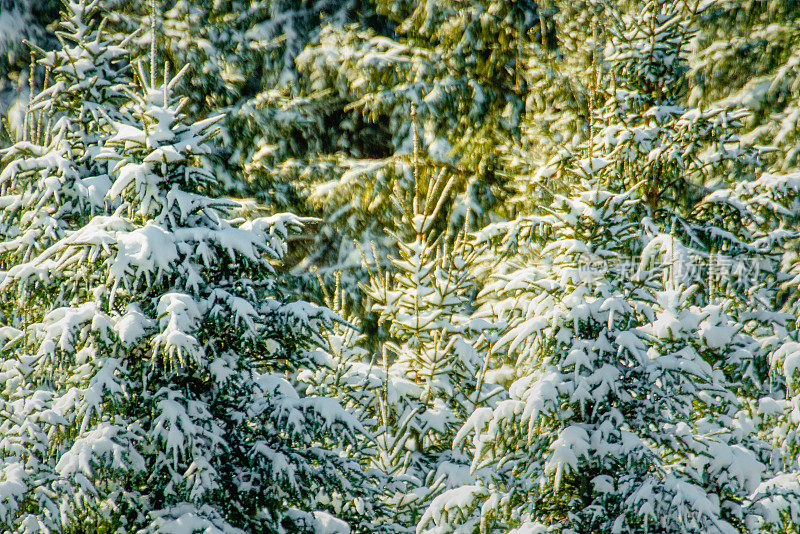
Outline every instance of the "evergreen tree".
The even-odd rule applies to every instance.
[[[594,136],[579,150],[556,155],[538,176],[568,183],[567,193],[550,192],[554,206],[483,232],[516,257],[506,261],[484,295],[485,305],[500,310],[511,328],[494,348],[504,348],[517,368],[509,399],[493,410],[477,410],[458,438],[474,434],[474,468],[491,466],[493,476],[443,495],[427,512],[420,527],[446,532],[480,522],[483,528],[520,528],[521,533],[549,528],[567,532],[728,532],[778,528],[795,522],[796,474],[780,472],[795,467],[779,463],[755,430],[751,405],[764,391],[768,354],[765,333],[773,333],[771,322],[785,323],[785,317],[774,310],[777,250],[788,236],[771,206],[740,191],[756,189],[756,153],[737,143],[735,113],[685,108],[685,51],[696,11],[684,1],[616,2],[604,7],[605,59],[612,80],[607,102],[591,125]],[[753,280],[733,272],[723,285],[707,283],[714,258],[744,256],[764,262],[764,271]]]
[[[461,433],[460,440],[474,430],[475,467],[490,466],[492,476],[478,484],[456,489],[429,508],[421,526],[456,532],[460,523],[496,528],[547,526],[570,532],[725,531],[724,493],[713,486],[717,476],[727,475],[725,491],[741,493],[754,489],[752,465],[758,465],[757,455],[740,445],[738,437],[725,434],[719,419],[736,414],[736,396],[725,386],[724,377],[702,358],[708,351],[697,332],[703,312],[688,310],[685,287],[665,287],[643,273],[638,277],[587,266],[587,259],[611,262],[629,257],[637,249],[639,238],[628,195],[609,191],[588,180],[573,198],[558,197],[552,217],[530,219],[550,239],[546,252],[553,265],[534,266],[508,276],[497,300],[508,309],[511,328],[498,344],[519,358],[518,378],[510,388],[511,399],[493,409],[476,410]],[[708,467],[702,458],[713,446],[713,458],[730,458]],[[695,426],[701,410],[711,412],[702,431]]]
[[[86,223],[93,213],[103,214],[108,207],[105,198],[111,184],[105,162],[96,158],[109,136],[108,122],[125,99],[121,88],[130,80],[124,73],[127,66],[127,53],[100,28],[98,22],[98,6],[96,2],[72,2],[65,5],[64,17],[57,34],[64,44],[63,49],[45,54],[39,61],[40,70],[46,70],[45,80],[53,82],[32,98],[25,119],[21,139],[5,151],[3,158],[2,187],[6,193],[0,230],[5,239],[0,248],[0,259],[6,266],[29,261],[40,254],[69,231],[74,230]],[[64,292],[50,296],[51,303],[57,305]]]
[[[201,529],[211,532],[310,530],[365,525],[371,514],[371,500],[359,499],[369,493],[371,476],[338,447],[354,441],[362,426],[330,398],[299,396],[290,381],[300,366],[311,362],[307,349],[319,340],[320,329],[332,319],[330,311],[299,301],[289,303],[276,279],[274,265],[284,253],[286,235],[299,221],[291,214],[248,220],[236,216],[237,203],[214,197],[214,176],[198,162],[219,118],[188,122],[172,92],[186,69],[158,84],[153,67],[149,78],[139,62],[138,76],[144,94],[126,86],[132,100],[120,109],[126,120],[110,120],[114,133],[95,156],[113,162],[107,199],[114,204],[113,212],[86,217],[54,237],[52,245],[31,255],[19,251],[27,245],[2,232],[8,259],[0,276],[6,306],[27,319],[3,324],[2,444],[0,448],[0,526],[14,531],[176,531]],[[31,212],[50,192],[26,200],[24,208]],[[8,183],[7,192],[22,197],[19,183]],[[73,4],[66,14],[69,19],[84,4]],[[80,111],[71,109],[74,125]],[[113,116],[110,102],[103,114]]]
[[[378,464],[389,473],[410,474],[418,479],[420,502],[408,503],[418,508],[434,494],[466,477],[466,460],[451,447],[453,437],[471,411],[499,394],[498,387],[484,382],[490,361],[486,351],[491,337],[491,323],[469,316],[473,289],[468,270],[471,257],[468,244],[460,237],[451,249],[441,241],[431,237],[429,225],[433,219],[430,206],[436,197],[435,189],[429,191],[425,200],[418,198],[414,201],[427,206],[421,213],[412,209],[406,214],[413,241],[400,241],[400,257],[392,257],[393,272],[377,266],[366,295],[373,301],[372,310],[379,313],[379,324],[385,325],[387,337],[381,348],[385,392],[380,406],[381,426],[378,431]]]
[[[452,440],[470,412],[478,406],[494,405],[503,395],[503,389],[486,381],[492,364],[488,351],[495,326],[485,319],[470,316],[475,287],[469,271],[475,254],[464,231],[452,241],[446,236],[435,237],[432,224],[444,203],[443,190],[451,186],[435,179],[423,190],[423,180],[414,180],[417,185],[408,195],[396,189],[404,216],[403,234],[398,234],[399,256],[389,257],[393,270],[382,268],[376,248],[369,264],[372,274],[370,284],[364,287],[385,339],[370,347],[368,338],[344,332],[330,341],[329,371],[306,377],[313,391],[319,390],[344,397],[362,419],[372,424],[376,437],[374,465],[408,484],[405,489],[387,497],[396,507],[395,521],[399,526],[414,527],[426,503],[442,491],[474,479],[468,472],[468,461],[463,452],[451,449]]]

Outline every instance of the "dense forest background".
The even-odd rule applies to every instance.
[[[799,532],[800,502],[800,0],[0,0],[0,498],[0,532],[191,532],[645,533]]]

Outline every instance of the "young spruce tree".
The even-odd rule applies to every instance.
[[[518,365],[508,401],[475,412],[455,441],[474,435],[473,468],[491,467],[492,476],[442,495],[427,511],[419,528],[439,532],[505,529],[527,532],[736,532],[783,529],[797,521],[797,479],[758,436],[750,408],[766,377],[767,354],[762,337],[772,321],[787,319],[759,299],[770,296],[776,247],[788,236],[775,217],[764,217],[764,204],[736,193],[755,183],[755,153],[742,146],[735,135],[736,115],[720,109],[702,110],[684,107],[685,51],[698,4],[680,1],[608,2],[600,12],[606,37],[605,56],[611,79],[606,106],[596,112],[591,138],[581,147],[556,156],[537,176],[544,188],[551,176],[569,184],[568,193],[552,192],[553,205],[484,233],[514,255],[483,294],[484,306],[500,310],[510,329],[494,346]],[[747,256],[771,266],[752,282],[734,273],[725,285],[706,282],[714,256]],[[762,313],[743,313],[761,305]]]
[[[198,163],[219,118],[189,123],[172,93],[186,70],[158,81],[153,63],[149,77],[138,62],[139,87],[124,87],[130,98],[115,120],[111,101],[101,113],[111,134],[94,157],[112,162],[106,199],[112,209],[90,217],[78,207],[49,214],[61,229],[43,249],[26,252],[14,228],[3,228],[4,263],[0,275],[5,315],[3,322],[0,465],[0,527],[20,532],[119,530],[149,532],[277,532],[345,528],[369,522],[372,501],[360,499],[370,488],[369,476],[338,447],[354,440],[362,426],[332,399],[300,396],[290,381],[333,314],[304,302],[287,302],[276,280],[275,266],[285,251],[285,236],[299,221],[289,214],[246,221],[236,216],[237,203],[214,197],[214,176]],[[4,198],[35,218],[40,203],[53,202],[50,190],[31,188],[30,183],[54,181],[48,177],[5,171],[19,160],[13,158],[4,165]],[[65,19],[77,16],[86,4],[69,4]],[[64,111],[76,124],[79,110]]]
[[[403,223],[397,233],[399,255],[389,257],[391,268],[382,266],[375,248],[372,261],[364,260],[371,272],[371,281],[364,288],[381,330],[371,347],[369,338],[345,333],[330,340],[329,370],[305,377],[312,389],[341,396],[371,426],[376,439],[373,464],[405,484],[405,488],[387,497],[397,510],[394,519],[400,529],[414,528],[428,502],[442,491],[471,481],[468,456],[452,447],[453,438],[470,413],[478,406],[492,406],[505,394],[502,388],[485,380],[492,364],[488,350],[496,328],[491,322],[471,316],[475,284],[470,272],[475,254],[467,232],[462,230],[458,236],[436,235],[434,223],[440,215],[455,178],[422,180],[415,164],[415,187],[410,191],[395,190],[397,207],[403,214]]]

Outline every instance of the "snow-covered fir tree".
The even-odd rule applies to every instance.
[[[17,314],[3,319],[0,467],[0,526],[19,532],[58,531],[235,532],[334,531],[369,525],[373,505],[368,496],[372,477],[340,448],[354,441],[363,427],[333,399],[300,396],[290,382],[332,315],[328,310],[286,297],[276,280],[275,266],[285,251],[285,237],[299,220],[288,214],[252,220],[236,217],[237,202],[214,197],[214,176],[198,163],[219,118],[189,123],[172,93],[187,69],[175,76],[147,74],[138,62],[139,87],[125,87],[131,98],[120,110],[127,120],[111,120],[112,134],[96,157],[113,163],[105,198],[115,208],[65,228],[47,247],[24,255],[13,228],[2,231],[6,260],[0,273],[4,306]],[[29,191],[21,180],[4,182],[5,199],[19,200],[23,211],[35,218],[38,204],[50,202],[51,190]],[[67,12],[66,20],[85,4],[76,2]],[[48,214],[70,220],[72,212]]]
[[[416,518],[420,507],[434,495],[469,478],[466,457],[452,449],[452,439],[469,414],[478,406],[492,405],[502,393],[502,389],[485,381],[491,363],[488,351],[493,328],[486,320],[469,316],[475,284],[470,278],[469,270],[472,254],[463,234],[449,247],[444,240],[434,239],[429,226],[434,218],[431,208],[436,192],[423,201],[428,209],[410,211],[406,214],[413,241],[400,241],[399,257],[390,258],[394,271],[385,270],[373,259],[374,271],[367,294],[373,304],[372,309],[379,314],[378,323],[386,329],[387,339],[382,343],[379,364],[383,373],[383,396],[379,398],[378,465],[391,474],[402,474],[414,477],[414,496],[407,496],[405,504],[413,509],[412,517]]]
[[[759,178],[762,151],[738,137],[745,111],[736,109],[694,107],[686,103],[688,88],[687,49],[704,8],[682,0],[656,1],[641,5],[621,3],[617,8],[602,11],[607,36],[603,54],[608,73],[604,83],[605,100],[592,121],[593,140],[580,155],[592,159],[587,170],[605,177],[623,190],[631,190],[643,228],[643,246],[660,235],[670,234],[685,247],[700,286],[693,299],[697,305],[715,301],[733,313],[752,332],[770,319],[751,315],[752,306],[768,306],[776,286],[769,274],[777,270],[782,244],[789,238],[773,206],[743,197],[740,191]],[[729,378],[745,387],[759,388],[766,377],[766,355],[754,350],[737,356],[744,359],[724,363],[733,374]],[[558,176],[558,169],[573,155],[559,154],[537,177]]]
[[[126,99],[121,89],[130,79],[126,74],[127,52],[99,27],[97,2],[76,1],[66,4],[58,34],[64,45],[63,49],[48,53],[38,60],[35,68],[46,71],[46,86],[33,97],[24,119],[20,139],[3,153],[2,186],[5,192],[0,225],[4,241],[0,248],[0,260],[6,265],[30,261],[70,231],[86,223],[92,214],[103,214],[108,207],[105,197],[111,184],[106,162],[95,158],[110,134],[107,123]],[[58,295],[49,295],[51,305],[60,303]],[[12,298],[9,305],[16,306]]]
[[[520,532],[554,529],[566,532],[727,532],[777,529],[796,523],[797,477],[795,464],[781,462],[756,430],[751,405],[759,394],[772,393],[764,386],[773,322],[786,324],[786,316],[774,310],[776,251],[789,236],[770,204],[739,192],[756,189],[756,153],[738,144],[735,113],[685,108],[685,49],[697,8],[684,1],[655,1],[604,5],[605,59],[611,74],[607,102],[596,114],[593,137],[582,148],[557,155],[535,177],[544,188],[554,176],[570,185],[567,193],[552,192],[553,206],[512,222],[488,228],[483,234],[514,254],[484,293],[485,305],[500,311],[511,329],[494,347],[506,350],[519,378],[510,387],[511,399],[493,410],[477,410],[458,438],[472,436],[476,451],[472,468],[492,466],[493,476],[442,495],[429,509],[420,527],[445,532],[485,528],[518,528]],[[761,277],[753,279],[731,272],[725,283],[708,283],[715,256],[763,261]]]
[[[768,449],[753,438],[749,420],[740,421],[736,395],[722,372],[709,364],[739,351],[748,341],[718,308],[691,306],[691,294],[698,289],[680,280],[680,274],[661,270],[683,252],[668,234],[650,242],[650,251],[661,249],[666,256],[654,264],[643,262],[626,275],[616,262],[641,252],[639,229],[629,194],[600,187],[597,178],[586,180],[571,198],[558,197],[551,217],[531,218],[531,228],[548,235],[549,246],[543,251],[552,264],[531,266],[497,282],[499,308],[505,305],[511,328],[498,344],[519,360],[518,379],[510,386],[510,398],[493,409],[477,409],[458,438],[474,433],[474,468],[491,466],[492,476],[445,494],[428,509],[421,526],[437,532],[470,531],[480,524],[484,528],[521,528],[520,533],[551,528],[566,532],[727,532],[752,528],[758,508],[741,506],[768,474]]]
[[[345,330],[329,340],[330,351],[326,358],[330,369],[305,376],[311,390],[339,395],[371,426],[376,438],[373,464],[405,484],[385,498],[397,509],[394,520],[400,528],[414,528],[426,504],[442,491],[471,481],[468,458],[463,452],[452,448],[452,439],[467,417],[476,407],[493,405],[504,396],[504,389],[486,380],[493,366],[488,350],[497,327],[485,319],[471,316],[475,285],[470,272],[475,253],[465,230],[457,236],[436,235],[434,224],[444,203],[445,193],[454,180],[424,179],[418,175],[410,192],[396,191],[399,207],[404,214],[404,224],[398,231],[399,255],[390,257],[391,270],[382,265],[377,248],[373,248],[366,262],[372,273],[369,285],[364,287],[381,330],[374,339]]]

